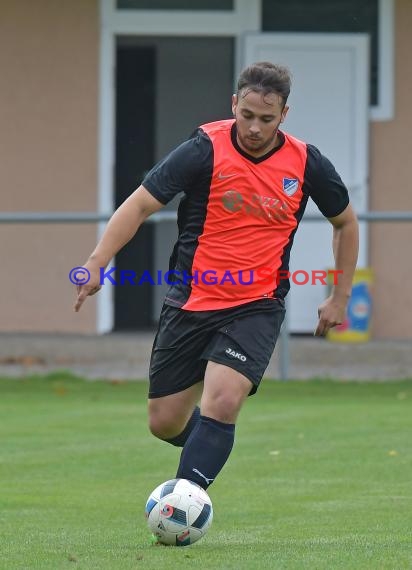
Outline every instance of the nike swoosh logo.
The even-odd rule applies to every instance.
[[[229,178],[237,175],[237,173],[233,173],[225,175],[220,172],[219,172],[217,177],[221,180]]]

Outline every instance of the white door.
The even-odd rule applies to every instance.
[[[366,212],[368,204],[369,87],[369,37],[363,34],[332,34],[255,33],[245,35],[240,47],[241,53],[238,59],[242,67],[257,61],[270,61],[288,66],[292,74],[292,89],[288,102],[290,109],[282,128],[286,132],[318,147],[320,151],[330,159],[349,189],[352,203],[358,213]],[[332,237],[332,227],[327,221],[305,222],[304,217],[297,232],[291,256],[290,271],[301,271],[323,270],[334,266],[331,243]],[[289,328],[291,332],[300,333],[312,332],[317,322],[317,306],[327,297],[327,287],[322,285],[296,285],[292,282],[289,297]],[[367,266],[367,226],[362,222],[360,252],[358,267]],[[310,199],[305,214],[320,214],[315,204]]]

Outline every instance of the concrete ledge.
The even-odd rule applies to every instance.
[[[89,378],[126,379],[147,378],[151,347],[154,337],[154,331],[146,333],[115,333],[103,335],[15,333],[0,333],[0,376],[19,376],[37,373],[41,374],[64,369]],[[289,342],[290,356],[289,376],[296,379],[327,378],[365,380],[376,380],[412,378],[412,343],[408,341],[371,341],[367,343],[351,344],[332,343],[326,340],[309,337],[292,337]],[[265,377],[279,379],[279,345],[272,358],[265,375]]]

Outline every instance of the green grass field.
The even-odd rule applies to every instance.
[[[214,507],[214,523],[205,539],[188,548],[151,546],[143,512],[147,496],[156,485],[174,476],[180,451],[150,436],[146,426],[146,383],[87,382],[58,372],[46,378],[0,379],[0,569],[27,569],[190,569],[295,569],[299,570],[338,569],[412,569],[412,381],[380,383],[349,383],[322,381],[281,383],[265,381],[257,395],[249,399],[240,416],[234,452],[210,492]]]

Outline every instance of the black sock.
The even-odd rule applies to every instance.
[[[227,460],[233,447],[235,431],[235,425],[223,423],[214,419],[207,417],[201,415],[197,425],[193,430],[182,451],[179,465],[176,477],[188,479],[195,482],[205,489],[212,483],[223,467]]]
[[[184,447],[187,440],[195,427],[199,421],[200,415],[200,410],[198,406],[196,406],[191,417],[190,418],[183,431],[178,435],[173,438],[163,440],[177,447]]]

